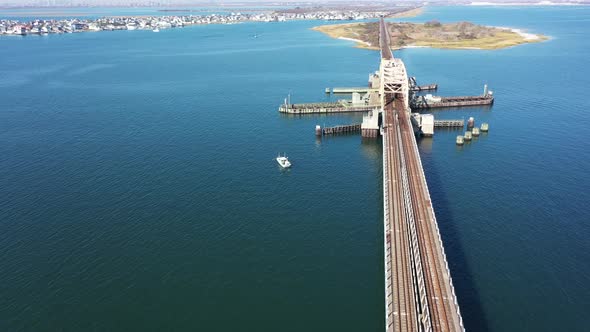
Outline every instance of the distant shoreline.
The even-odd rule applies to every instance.
[[[0,35],[39,35],[96,31],[133,30],[153,30],[158,33],[161,29],[174,28],[195,25],[222,24],[234,24],[248,22],[280,22],[300,20],[341,21],[352,21],[370,19],[381,17],[393,17],[398,14],[404,14],[404,9],[416,9],[407,7],[384,10],[379,7],[360,8],[352,10],[307,9],[298,11],[272,11],[252,13],[243,13],[239,12],[224,14],[192,15],[131,15],[105,16],[98,18],[83,18],[73,17],[58,19],[34,19],[28,22],[23,22],[8,18],[0,19]],[[65,16],[63,12],[54,12],[52,16]],[[27,13],[22,13],[15,16],[35,16]],[[48,13],[37,12],[38,17]]]
[[[511,3],[507,3],[497,2],[498,3],[490,2],[481,2],[475,1],[468,4],[463,5],[466,6],[504,6],[508,7],[513,6],[519,6],[542,7],[565,6],[586,6],[590,5],[590,3],[586,3],[564,2],[558,3],[547,1],[542,1],[535,3],[524,2],[524,3],[515,2]]]
[[[33,9],[47,10],[48,9],[93,9],[102,8],[106,9],[111,8],[159,8],[164,11],[175,11],[193,8],[239,8],[244,9],[248,7],[267,7],[271,9],[284,6],[279,6],[275,3],[264,2],[226,3],[216,3],[213,5],[209,3],[200,3],[184,4],[172,4],[164,6],[156,5],[136,5],[132,6],[126,5],[110,5],[106,6],[92,5],[58,5],[52,6],[28,5],[0,5],[0,9],[24,10]],[[534,6],[538,7],[561,6],[589,6],[590,3],[564,2],[541,1],[535,2],[502,2],[480,1],[472,1],[468,3],[447,4],[442,6]],[[302,3],[292,2],[290,6],[303,6]],[[333,3],[327,2],[325,3],[319,2],[318,5],[333,5]]]
[[[164,6],[146,5],[128,6],[130,5],[119,5],[97,6],[98,5],[74,6],[61,5],[51,6],[12,6],[0,5],[0,9],[12,9],[16,10],[29,9],[75,9],[86,8],[93,9],[100,8],[102,9],[115,8],[184,8],[190,7],[191,8],[214,8],[218,7],[233,8],[242,8],[246,6],[251,7],[266,7],[273,8],[280,7],[275,4],[262,2],[260,3],[225,3],[227,4],[219,3],[212,5],[209,3],[196,3],[188,5],[186,4],[173,4]]]

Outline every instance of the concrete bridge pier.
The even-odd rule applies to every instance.
[[[369,111],[363,115],[363,121],[361,125],[361,137],[374,138],[378,137],[380,132],[379,119],[381,112],[377,110],[372,110],[374,111]]]

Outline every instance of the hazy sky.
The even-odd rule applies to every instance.
[[[213,2],[204,0],[203,1],[195,0],[0,0],[0,4],[22,4],[57,5],[57,6],[62,5],[90,4],[94,5],[105,4],[129,4],[133,3],[138,4],[143,4],[160,3],[164,4],[171,3],[169,4],[180,3],[194,3]]]
[[[373,0],[0,0],[0,5],[21,5],[60,6],[83,5],[128,5],[132,4],[139,5],[150,5],[159,4],[163,5],[186,4],[213,4],[239,2],[241,3],[254,2],[278,3],[277,4],[289,2],[305,3],[330,2],[347,2],[352,3],[360,1],[364,2],[375,1]],[[377,3],[390,3],[394,5],[400,2],[406,3],[411,2],[421,2],[424,0],[378,0]]]
[[[225,0],[221,1],[199,0],[0,0],[0,5],[4,4],[19,5],[41,5],[45,6],[50,5],[60,6],[67,5],[102,5],[107,4],[111,5],[122,4],[164,4],[162,5],[171,4],[188,4],[192,3],[196,4],[209,3],[232,2],[241,1],[243,0]],[[276,0],[253,0],[257,2],[267,2],[274,1]],[[244,2],[252,2],[252,0],[244,0]],[[291,1],[289,0],[281,0],[281,2]]]
[[[271,2],[276,3],[293,2],[297,2],[301,3],[306,2],[328,2],[339,1],[337,0],[257,0],[217,0],[213,1],[209,0],[0,0],[0,5],[4,5],[8,4],[15,5],[41,5],[45,6],[50,5],[60,6],[67,5],[78,5],[82,4],[87,5],[102,5],[109,4],[107,5],[126,4],[157,4],[157,3],[165,5],[170,4],[201,4],[206,3],[213,4],[217,3],[240,2]],[[340,0],[344,1],[353,2],[350,0]]]
[[[293,2],[302,3],[325,2],[335,2],[339,1],[354,2],[363,1],[361,2],[375,1],[373,0],[0,0],[0,5],[37,5],[48,6],[91,5],[118,5],[141,4],[145,5],[152,4],[172,5],[175,4],[212,4],[238,2],[257,2],[278,3]],[[400,2],[395,0],[376,1],[382,3],[390,2],[392,5]],[[422,0],[403,0],[404,3]]]

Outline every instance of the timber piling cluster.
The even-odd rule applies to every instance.
[[[331,135],[351,133],[361,132],[361,124],[351,124],[349,125],[341,125],[330,127],[326,127],[322,128],[321,126],[317,125],[316,128],[316,136]]]
[[[453,127],[463,127],[464,125],[464,120],[460,119],[456,120],[434,120],[434,127],[450,128]]]

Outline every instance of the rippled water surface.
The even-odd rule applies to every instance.
[[[0,38],[0,331],[250,330],[255,331],[383,331],[383,287],[381,145],[353,135],[316,140],[313,126],[360,122],[361,115],[291,117],[278,115],[277,106],[289,92],[294,102],[323,101],[325,87],[366,85],[368,73],[378,68],[379,53],[352,48],[351,42],[331,39],[308,29],[320,22],[298,22],[200,26],[159,32],[129,31]],[[421,83],[438,82],[440,95],[480,94],[486,82],[497,96],[495,106],[435,112],[436,118],[474,118],[491,124],[489,133],[458,149],[454,143],[456,131],[437,132],[433,138],[420,140],[420,150],[466,327],[472,331],[585,331],[585,308],[590,307],[590,249],[588,217],[590,150],[585,135],[590,104],[584,90],[589,84],[590,10],[585,7],[494,8],[432,7],[415,20],[472,20],[480,24],[516,27],[553,37],[550,41],[495,51],[408,49],[396,53]],[[280,170],[273,157],[285,151],[295,165],[289,171]]]

